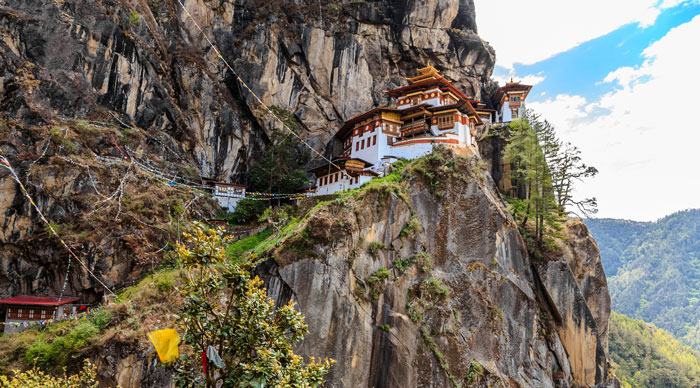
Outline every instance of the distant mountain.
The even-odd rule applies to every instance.
[[[590,219],[585,221],[600,248],[602,261],[607,275],[613,309],[624,314],[650,322],[668,331],[696,350],[700,350],[700,209],[677,212],[655,222],[640,222],[611,219]]]
[[[609,350],[615,373],[620,381],[622,388],[694,388],[700,386],[700,358],[697,353],[674,338],[667,332],[643,321],[633,319],[613,311],[611,315],[610,323]]]

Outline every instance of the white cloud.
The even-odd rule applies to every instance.
[[[479,36],[491,43],[496,50],[498,64],[509,69],[515,63],[532,64],[568,50],[582,43],[606,34],[626,24],[638,23],[643,27],[653,24],[661,9],[672,7],[691,0],[643,0],[591,0],[587,1],[553,0],[504,1],[500,0],[475,0]]]
[[[530,74],[523,77],[516,75],[512,70],[509,75],[494,75],[492,78],[496,81],[502,86],[504,85],[512,79],[527,85],[536,85],[540,83],[546,79],[546,77],[540,74]]]
[[[696,90],[700,90],[700,78],[696,76],[700,53],[687,45],[700,37],[700,16],[696,16],[693,20],[674,29],[644,51],[645,61],[641,66],[620,68],[607,75],[603,82],[613,84],[616,89],[595,101],[588,101],[580,96],[561,95],[543,102],[527,104],[556,125],[561,137],[579,146],[584,154],[584,159],[601,170],[599,176],[581,187],[580,196],[598,196],[601,216],[645,220],[652,220],[681,209],[700,207],[700,181],[696,170],[698,163],[696,155],[700,146],[700,127],[696,118]]]

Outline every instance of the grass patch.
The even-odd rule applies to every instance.
[[[395,260],[393,263],[393,268],[394,268],[402,274],[415,262],[415,258],[413,257],[409,257],[411,258],[400,260]]]
[[[136,285],[128,288],[118,295],[120,301],[125,303],[133,301],[136,302],[147,302],[156,298],[160,293],[167,292],[170,287],[174,288],[177,280],[178,274],[176,270],[169,271],[166,271],[154,273],[147,276]]]
[[[258,256],[263,256],[273,248],[279,246],[286,240],[299,232],[299,227],[302,223],[303,219],[296,217],[292,217],[286,225],[281,228],[278,233],[271,234],[266,238],[261,241],[252,249],[251,254]],[[301,231],[302,238],[307,232],[307,231],[306,229]]]
[[[412,303],[413,302],[408,301],[406,305],[407,311],[410,318],[412,322],[417,323],[422,321],[423,319],[422,315],[415,309]]]
[[[421,334],[423,338],[425,344],[428,349],[431,350],[437,359],[442,369],[447,372],[449,368],[447,361],[442,353],[440,352],[436,343],[432,336],[430,334],[426,326],[422,325],[420,328]]]
[[[247,237],[237,241],[229,245],[228,246],[225,251],[227,257],[232,258],[238,258],[243,254],[255,248],[271,236],[273,232],[272,229],[267,229],[253,236]]]
[[[432,259],[430,255],[426,252],[421,252],[416,255],[415,260],[416,264],[420,270],[421,272],[426,273],[430,272],[432,269]]]

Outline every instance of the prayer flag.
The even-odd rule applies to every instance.
[[[179,355],[178,346],[180,342],[180,338],[175,329],[166,329],[162,330],[157,330],[149,333],[148,337],[154,345],[161,362],[165,363],[169,363],[175,360]]]

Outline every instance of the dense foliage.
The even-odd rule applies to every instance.
[[[700,351],[700,210],[689,210],[676,213],[652,223],[637,223],[621,220],[585,220],[600,247],[602,260],[607,274],[612,275],[608,279],[613,308],[621,313],[650,322],[668,331],[688,345]]]
[[[75,375],[67,376],[64,369],[64,375],[58,377],[49,375],[43,372],[36,367],[24,372],[18,371],[14,371],[12,376],[0,376],[0,387],[7,388],[96,388],[98,385],[96,378],[96,367],[87,360],[85,360],[85,364],[82,370]]]
[[[510,167],[510,180],[514,187],[510,191],[505,193],[510,210],[516,219],[532,253],[538,256],[547,251],[557,251],[554,242],[558,235],[561,219],[570,213],[581,215],[597,212],[596,198],[575,199],[572,193],[576,182],[597,175],[596,168],[583,164],[578,148],[559,139],[553,126],[529,110],[525,110],[521,116],[513,121],[505,132],[506,144],[503,156],[504,160]]]
[[[262,160],[253,166],[249,176],[249,187],[251,191],[274,193],[293,193],[309,181],[305,168],[310,159],[310,154],[306,147],[299,143],[298,139],[284,130],[278,130],[271,128],[271,143],[266,150]],[[296,118],[293,113],[273,105],[271,108],[279,119],[289,128],[295,132],[301,130],[301,125]]]
[[[700,386],[700,356],[688,347],[683,345],[666,331],[657,328],[653,325],[612,312],[610,323],[610,334],[609,338],[610,354],[615,370],[616,375],[620,381],[623,388],[694,388]]]
[[[517,187],[524,187],[523,194],[509,198],[510,207],[524,230],[530,220],[534,231],[534,239],[537,246],[541,246],[544,241],[559,229],[559,208],[555,200],[551,177],[543,145],[536,129],[537,122],[534,117],[525,116],[512,122],[504,157],[506,162],[511,164],[511,177]]]
[[[250,260],[236,261],[227,260],[225,252],[225,242],[216,230],[207,230],[197,224],[192,233],[187,233],[188,245],[179,245],[177,250],[183,265],[183,284],[180,290],[186,298],[186,304],[181,312],[179,321],[185,344],[193,349],[193,354],[183,356],[176,366],[176,384],[181,387],[315,387],[321,384],[333,361],[312,359],[306,364],[292,349],[293,344],[303,338],[308,331],[303,315],[295,310],[293,302],[277,309],[267,295],[262,280],[249,274],[253,264]],[[205,367],[200,354],[216,353],[221,358],[219,366],[214,358]]]

